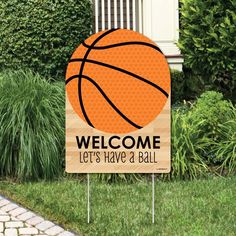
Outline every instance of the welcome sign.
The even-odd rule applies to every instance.
[[[121,29],[111,29],[91,36],[76,49],[69,61],[66,76],[66,171],[70,173],[168,173],[170,169],[170,75],[168,64],[163,54],[156,44],[143,35],[133,31]]]

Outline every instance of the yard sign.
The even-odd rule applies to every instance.
[[[143,35],[130,30],[118,29],[112,29],[92,35],[75,50],[68,64],[66,75],[66,171],[70,173],[168,173],[170,169],[170,75],[169,68],[164,55],[154,42]]]

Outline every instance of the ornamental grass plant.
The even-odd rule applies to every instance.
[[[51,83],[45,80],[40,76],[29,71],[23,72],[24,71],[8,72],[0,73],[0,165],[0,176],[8,176],[20,179],[51,179],[58,176],[62,171],[62,165],[64,157],[64,121],[65,117],[64,110],[64,88],[61,83]]]

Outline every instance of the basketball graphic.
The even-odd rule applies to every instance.
[[[82,120],[92,127],[101,131],[117,134],[128,133],[144,127],[154,120],[161,112],[167,101],[170,91],[170,73],[168,65],[164,55],[154,42],[143,35],[133,31],[124,29],[111,29],[93,35],[83,42],[74,52],[68,64],[66,75],[66,89],[68,98],[71,105],[74,110]]]

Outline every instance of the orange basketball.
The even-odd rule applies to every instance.
[[[80,118],[96,129],[106,132],[113,133],[128,133],[140,129],[148,124],[155,119],[162,110],[168,98],[170,89],[170,74],[168,64],[163,54],[153,41],[141,34],[130,30],[120,29],[111,29],[93,35],[83,42],[74,52],[68,65],[66,75],[66,91],[71,105]]]

